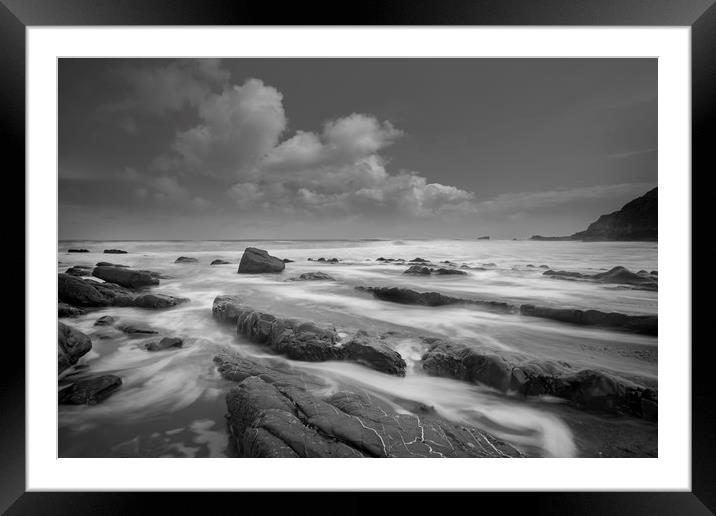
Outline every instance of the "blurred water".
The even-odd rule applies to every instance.
[[[588,367],[606,369],[653,386],[657,383],[656,338],[601,329],[585,328],[511,314],[497,314],[466,306],[420,307],[385,303],[355,290],[355,286],[401,286],[468,298],[644,314],[657,314],[657,293],[592,283],[560,280],[543,276],[539,266],[590,273],[621,265],[635,271],[657,269],[657,249],[654,243],[605,243],[447,240],[437,241],[271,241],[59,242],[58,273],[73,265],[93,265],[101,260],[161,272],[165,277],[155,291],[190,298],[190,302],[169,310],[155,311],[126,308],[104,309],[67,321],[93,337],[93,350],[81,360],[73,375],[102,372],[117,374],[123,378],[123,387],[105,402],[94,407],[59,407],[60,456],[229,456],[223,417],[225,411],[223,395],[230,385],[215,372],[211,359],[219,349],[229,348],[246,355],[260,358],[268,356],[268,349],[248,343],[211,319],[211,303],[217,294],[241,295],[246,304],[282,316],[295,316],[348,329],[398,330],[407,337],[393,343],[410,365],[406,378],[394,378],[354,364],[336,363],[310,364],[279,359],[298,369],[310,371],[326,380],[326,390],[355,384],[400,405],[399,400],[413,400],[431,406],[447,418],[480,426],[534,454],[545,456],[571,456],[581,453],[571,431],[548,400],[522,400],[462,382],[425,376],[417,363],[425,348],[418,335],[444,336],[477,347],[534,358],[564,361],[577,368]],[[142,339],[130,338],[115,330],[92,326],[96,318],[109,313],[124,322],[142,322],[185,341],[183,349],[152,353],[142,350]],[[411,259],[419,257],[436,262],[446,260],[487,270],[468,270],[468,276],[403,276],[406,266],[375,262],[377,257]],[[244,247],[264,248],[277,257],[291,259],[283,273],[271,275],[240,275],[235,272]],[[308,271],[323,271],[335,277],[335,282],[295,282],[286,280]],[[308,261],[308,258],[340,258],[339,265]],[[198,263],[173,264],[178,256],[197,257]],[[67,254],[67,248],[88,248],[91,253]],[[108,248],[125,249],[129,254],[102,254]],[[232,261],[230,265],[209,266],[216,258]]]

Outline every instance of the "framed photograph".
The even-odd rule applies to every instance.
[[[125,492],[398,491],[526,492],[520,500],[539,513],[709,514],[716,509],[711,354],[708,343],[692,346],[692,167],[706,168],[716,86],[716,9],[711,2],[571,1],[370,4],[350,19],[328,14],[318,2],[305,9],[242,8],[224,3],[1,1],[4,138],[26,175],[25,350],[10,350],[16,370],[5,378],[1,507],[12,514],[128,513],[136,502]]]

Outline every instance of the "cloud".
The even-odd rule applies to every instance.
[[[228,87],[219,94],[209,94],[198,103],[197,109],[200,122],[189,129],[178,133],[172,145],[172,152],[159,157],[154,164],[157,169],[164,172],[193,173],[223,177],[240,177],[250,174],[255,164],[276,146],[287,122],[282,103],[283,96],[274,88],[266,85],[259,79],[249,79],[241,86]]]

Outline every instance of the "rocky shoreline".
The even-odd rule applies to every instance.
[[[318,376],[279,367],[232,352],[222,352],[213,358],[219,376],[235,384],[226,394],[227,423],[232,445],[242,457],[522,457],[530,454],[475,426],[456,423],[427,406],[409,401],[407,410],[397,409],[395,404],[355,386],[342,386],[341,390],[320,394],[326,382]],[[347,362],[398,378],[408,375],[408,361],[396,349],[396,343],[411,339],[422,350],[415,364],[418,373],[486,386],[504,395],[526,399],[558,398],[577,411],[652,422],[657,420],[658,397],[656,387],[609,371],[574,366],[566,362],[528,358],[517,353],[497,352],[477,341],[468,344],[418,333],[376,332],[368,328],[341,327],[269,313],[252,307],[250,296],[217,294],[211,309],[213,319],[232,330],[239,337],[268,350],[271,354],[302,362]],[[153,291],[163,277],[155,272],[102,262],[93,267],[77,265],[58,275],[58,316],[67,319],[108,307],[126,307],[150,310],[171,309],[189,300]],[[470,306],[483,311],[547,319],[563,323],[606,328],[648,335],[658,335],[657,315],[642,316],[464,298],[398,287],[358,286],[354,288],[384,302],[427,307]],[[63,321],[58,326],[59,404],[90,405],[101,403],[122,388],[121,376],[94,373],[90,369],[74,375],[73,369],[92,348],[92,338]],[[95,326],[148,339],[143,348],[150,352],[172,353],[184,345],[181,337],[122,322],[107,314],[95,320]],[[653,288],[658,282],[655,272],[643,274],[616,267],[605,273],[574,276],[564,271],[546,270],[544,276]],[[246,248],[236,272],[240,274],[281,274],[291,260],[277,258],[260,249]],[[409,266],[405,274],[432,275],[465,275],[464,268],[446,260],[437,265],[423,258],[407,260],[378,258],[381,263]],[[287,278],[291,281],[339,281],[334,277],[318,270]],[[327,264],[341,264],[341,259],[314,259]],[[196,258],[180,257],[177,263],[197,263]],[[230,264],[223,260],[214,260],[211,265]]]

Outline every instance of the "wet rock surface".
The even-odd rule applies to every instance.
[[[605,272],[593,274],[586,274],[573,271],[549,270],[545,271],[542,275],[560,279],[574,279],[585,280],[604,283],[630,285],[636,288],[647,290],[658,290],[658,281],[654,275],[645,275],[632,272],[621,266],[616,266]]]
[[[105,254],[128,254],[128,252],[124,250],[118,249],[106,249],[102,252]]]
[[[218,296],[214,301],[212,312],[216,320],[235,325],[237,333],[256,343],[267,345],[275,352],[295,360],[318,362],[333,360],[341,360],[357,362],[379,371],[400,376],[405,374],[406,363],[399,354],[381,342],[379,338],[360,331],[342,340],[335,328],[296,319],[283,318],[255,310],[242,304],[238,298],[233,296]]]
[[[622,414],[655,420],[657,411],[657,394],[654,390],[607,372],[588,369],[573,371],[568,364],[547,361],[535,362],[520,362],[515,358],[465,345],[438,339],[425,339],[431,345],[421,359],[423,369],[431,375],[446,377],[487,385],[505,392],[510,391],[529,396],[549,395],[568,400],[578,408]]]
[[[264,250],[251,247],[247,247],[243,254],[238,269],[238,273],[245,273],[249,274],[258,273],[279,273],[285,269],[285,263],[280,259],[270,255]]]
[[[375,298],[395,303],[436,307],[441,306],[457,304],[463,304],[476,305],[488,310],[492,310],[502,312],[511,312],[515,310],[514,306],[510,304],[502,302],[464,299],[444,295],[437,292],[419,292],[409,289],[397,287],[364,287],[358,286],[356,290],[372,293]]]
[[[398,413],[385,401],[363,392],[340,391],[325,398],[318,397],[307,390],[309,384],[321,381],[305,376],[274,370],[235,355],[222,354],[214,358],[220,373],[226,379],[239,382],[226,396],[230,434],[241,457],[357,457],[517,457],[523,455],[512,446],[474,427],[454,424],[426,411],[424,415]]]
[[[152,341],[146,344],[147,351],[160,351],[172,348],[181,348],[183,345],[183,341],[181,338],[173,337],[165,337],[161,339],[156,341]]]
[[[291,281],[335,281],[335,278],[328,274],[323,272],[318,271],[316,272],[309,272],[300,274],[297,278],[290,278]]]
[[[215,259],[209,264],[212,265],[219,265],[230,264],[231,262],[225,260],[219,259]]]
[[[92,271],[92,275],[107,282],[116,284],[128,288],[135,289],[141,287],[159,285],[159,280],[156,274],[149,271],[129,269],[130,268],[99,266]]]
[[[190,257],[181,256],[176,259],[174,263],[197,263],[198,259],[191,257]]]
[[[520,312],[524,315],[555,320],[561,322],[586,326],[594,326],[624,330],[654,336],[658,335],[658,315],[630,315],[613,312],[609,313],[595,310],[584,310],[565,308],[549,308],[525,304],[520,306]]]
[[[79,359],[88,352],[92,347],[91,338],[82,332],[59,321],[58,326],[58,372],[60,373],[77,363]]]
[[[117,390],[122,385],[122,381],[120,377],[113,375],[103,375],[80,380],[59,391],[58,396],[59,404],[80,405],[95,405],[105,400]]]

